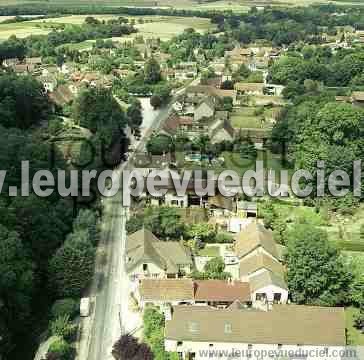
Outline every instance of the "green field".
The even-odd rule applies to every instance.
[[[220,0],[208,2],[193,0],[90,0],[52,0],[51,4],[55,6],[73,6],[77,7],[81,6],[100,5],[113,7],[118,6],[152,7],[166,7],[182,9],[216,10],[230,10],[236,12],[244,12],[253,6],[261,7],[268,6],[305,6],[316,3],[328,3],[330,1],[322,0]],[[1,0],[1,6],[12,5],[29,4],[34,3],[34,0]],[[334,0],[329,3],[364,5],[363,2],[359,0]],[[37,4],[44,2],[48,7],[51,2],[44,0],[37,0]]]
[[[38,25],[40,23],[28,22],[24,22],[8,24],[0,24],[0,39],[3,40],[8,39],[10,36],[15,35],[20,38],[26,37],[30,35],[44,35],[49,33],[50,29],[43,28]]]
[[[135,19],[136,23],[135,27],[138,28],[139,32],[128,37],[118,38],[113,39],[121,41],[131,39],[136,36],[141,35],[146,38],[154,37],[158,37],[163,40],[167,40],[189,28],[193,28],[197,31],[201,33],[213,28],[209,19],[185,17],[180,17],[142,16],[140,17],[128,17]],[[71,24],[78,25],[82,24],[87,16],[73,15],[75,16],[68,16],[43,20],[23,21],[25,22],[6,24],[0,24],[0,39],[4,40],[8,38],[12,35],[22,38],[31,35],[43,35],[49,33],[53,25],[58,26],[61,24]],[[108,20],[117,17],[112,15],[95,15],[94,17],[100,20]],[[140,18],[149,22],[141,24],[137,23]],[[87,47],[84,43],[80,43],[80,49]]]

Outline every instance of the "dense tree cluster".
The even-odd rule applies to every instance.
[[[0,75],[0,125],[8,128],[13,127],[25,129],[38,124],[43,120],[47,119],[49,112],[49,106],[47,97],[43,93],[42,85],[32,77],[26,76],[18,77],[14,75]]]
[[[339,50],[334,55],[328,47],[305,46],[297,49],[300,53],[293,51],[288,53],[282,57],[270,67],[269,72],[270,80],[274,83],[288,85],[289,90],[293,88],[299,94],[304,92],[302,86],[307,79],[321,82],[325,85],[335,87],[343,87],[348,86],[355,87],[361,85],[364,68],[364,51],[355,49],[348,49]],[[286,97],[290,96],[286,89]]]
[[[11,350],[20,350],[14,346],[27,334],[28,325],[33,314],[35,298],[42,292],[47,291],[47,268],[49,258],[62,243],[66,234],[71,230],[72,216],[72,209],[69,203],[55,196],[47,198],[41,198],[32,194],[27,197],[10,197],[6,196],[8,186],[21,186],[21,160],[29,160],[29,172],[31,176],[39,169],[48,169],[52,170],[53,166],[49,161],[51,150],[50,144],[40,140],[36,132],[32,133],[13,128],[7,129],[0,127],[0,154],[2,169],[9,169],[0,198],[0,269],[0,278],[1,326],[6,328],[6,337],[0,349],[0,353],[6,359]],[[54,166],[64,167],[64,163],[59,156]]]
[[[25,57],[26,52],[26,48],[24,43],[21,39],[17,39],[14,35],[7,40],[0,43],[0,63],[2,63],[4,59],[17,58],[21,60]]]
[[[286,255],[288,273],[287,277],[290,293],[294,302],[304,304],[311,304],[328,306],[343,305],[347,303],[349,299],[349,285],[352,279],[348,268],[346,268],[337,250],[329,242],[327,238],[327,233],[312,226],[302,224],[289,231],[287,238],[287,257]]]
[[[45,35],[30,36],[23,39],[19,39],[12,37],[0,45],[0,62],[6,58],[17,58],[22,59],[25,55],[32,56],[37,56],[48,57],[57,55],[57,47],[64,44],[81,42],[87,40],[105,39],[108,38],[128,35],[137,31],[132,25],[128,24],[128,20],[121,17],[117,19],[113,19],[106,22],[100,22],[90,16],[85,23],[81,25],[72,25],[70,24],[66,26],[62,24],[54,25],[52,30],[49,34]]]
[[[352,180],[354,161],[363,158],[363,147],[361,138],[364,130],[364,111],[349,104],[333,102],[331,95],[323,94],[318,96],[302,97],[298,103],[287,108],[282,117],[276,124],[273,130],[273,141],[279,143],[284,156],[289,160],[293,160],[297,169],[307,169],[314,175],[313,184],[316,184],[317,161],[324,161],[325,167],[325,179],[326,183],[331,172],[337,169],[346,171]],[[345,200],[353,199],[345,202],[342,197],[336,199],[336,206],[343,209],[349,209],[356,203],[349,193]],[[351,185],[342,189],[353,190],[353,180]]]
[[[91,87],[82,91],[74,102],[72,111],[73,117],[79,124],[79,125],[88,129],[94,134],[94,142],[99,142],[96,146],[101,147],[111,155],[108,159],[106,164],[117,163],[122,159],[122,155],[126,152],[128,143],[125,137],[124,131],[127,121],[124,111],[112,94],[111,90],[99,87]]]
[[[165,239],[169,238],[178,240],[183,234],[184,230],[184,224],[178,209],[165,207],[160,207],[158,208],[147,208],[143,213],[136,216],[130,218],[127,223],[126,228],[128,233],[133,233],[145,227],[154,233],[157,237],[161,239]]]

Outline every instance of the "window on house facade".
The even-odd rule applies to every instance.
[[[188,325],[189,331],[194,333],[199,331],[199,327],[197,322],[190,322]]]
[[[143,271],[147,271],[148,269],[148,264],[143,264]]]
[[[256,296],[256,300],[258,301],[262,301],[266,299],[266,293],[257,293]]]
[[[280,293],[274,293],[274,301],[275,303],[279,303],[281,300],[282,294]]]
[[[227,334],[233,333],[232,332],[232,325],[230,323],[226,323],[225,326],[224,332]]]

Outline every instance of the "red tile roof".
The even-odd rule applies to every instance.
[[[250,293],[250,287],[248,282],[234,281],[231,282],[222,280],[203,280],[199,281],[195,281],[195,301],[205,301],[228,302],[234,302],[236,299],[242,302],[246,302],[251,300]]]

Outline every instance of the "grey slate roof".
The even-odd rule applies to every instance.
[[[160,241],[152,232],[144,228],[128,236],[126,247],[127,258],[128,256],[129,260],[127,264],[127,270],[129,272],[142,263],[153,263],[169,273],[177,273],[180,265],[191,265],[192,261],[191,256],[187,249],[181,244],[175,241]]]
[[[248,309],[240,309],[236,306],[229,309],[217,309],[209,307],[191,306],[178,306],[173,308],[172,320],[166,321],[165,336],[166,340],[218,343],[262,344],[307,345],[334,345],[341,346],[346,344],[345,327],[345,317],[344,308],[337,308],[296,305],[274,305],[271,311],[263,311]]]

